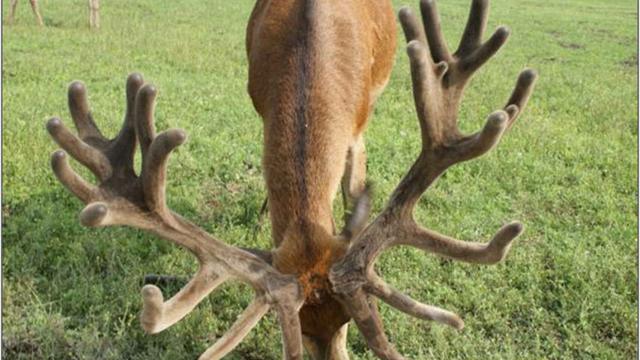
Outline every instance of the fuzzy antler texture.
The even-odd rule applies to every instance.
[[[146,230],[187,249],[197,257],[201,267],[186,286],[166,302],[159,288],[153,285],[144,285],[142,292],[144,307],[140,318],[143,328],[150,333],[157,333],[169,327],[184,317],[206,296],[225,280],[236,279],[248,283],[256,291],[256,297],[224,336],[202,355],[200,359],[219,359],[233,349],[271,308],[276,309],[283,334],[285,359],[302,359],[302,343],[298,311],[303,302],[301,289],[295,277],[282,274],[253,253],[226,244],[169,210],[165,201],[166,167],[169,154],[187,139],[183,130],[171,129],[156,135],[153,115],[157,89],[150,85],[144,85],[140,74],[131,74],[127,81],[127,108],[123,127],[118,135],[111,140],[105,138],[96,125],[89,110],[85,86],[77,81],[69,86],[69,108],[79,136],[73,135],[57,117],[47,122],[47,129],[55,141],[67,152],[95,175],[99,184],[94,186],[75,173],[68,164],[66,153],[60,149],[53,153],[51,161],[54,172],[60,182],[87,205],[80,215],[81,224],[93,227],[116,225],[125,225]],[[141,144],[142,170],[138,176],[134,169],[133,162],[137,143]]]
[[[472,135],[463,135],[458,128],[458,111],[464,88],[474,73],[506,42],[509,32],[505,27],[500,27],[486,42],[482,42],[488,15],[488,0],[473,0],[468,22],[458,49],[451,54],[442,34],[435,0],[423,0],[420,4],[424,27],[408,8],[400,9],[399,17],[407,40],[416,109],[421,128],[422,148],[420,155],[393,193],[385,209],[353,242],[344,258],[333,267],[330,276],[333,287],[367,341],[370,348],[382,359],[403,359],[386,337],[374,297],[411,316],[427,320],[434,320],[461,330],[464,324],[458,316],[450,312],[418,302],[388,285],[375,273],[374,265],[378,255],[388,248],[399,245],[408,245],[449,258],[472,263],[493,264],[503,260],[512,242],[523,230],[522,224],[515,222],[503,226],[487,244],[460,241],[421,227],[413,220],[413,208],[423,193],[447,168],[457,163],[481,156],[496,145],[505,131],[512,125],[524,108],[531,94],[537,75],[532,69],[521,72],[511,96],[504,108],[491,114],[483,129]]]

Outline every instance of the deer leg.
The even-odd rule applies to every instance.
[[[38,4],[37,0],[30,0],[30,4],[32,8],[32,10],[36,18],[37,22],[39,26],[43,26],[43,20],[41,16],[38,8]]]
[[[18,0],[11,0],[10,7],[10,11],[8,21],[9,24],[13,24],[15,21],[15,14]]]
[[[304,346],[312,360],[349,360],[346,344],[347,344],[348,323],[342,326],[336,333],[334,333],[330,341],[306,336],[303,336],[303,340]]]
[[[265,198],[261,207],[255,227],[253,236],[255,240],[256,239],[260,230],[262,229],[264,218],[268,210],[268,196],[265,196]]]
[[[347,351],[347,347],[348,323],[345,323],[336,333],[333,337],[331,342],[329,345],[329,360],[348,360],[349,356]]]
[[[306,351],[312,360],[325,360],[325,353],[323,350],[323,346],[322,342],[318,340],[311,337],[305,336],[303,334],[303,344]]]
[[[344,174],[343,176],[341,186],[344,208],[348,210],[365,188],[366,172],[366,150],[363,135],[359,134],[348,150]],[[349,216],[348,212],[345,210],[345,222],[348,220]]]
[[[88,0],[89,18],[89,25],[91,29],[93,26],[94,21],[92,7],[93,0]]]
[[[364,139],[364,127],[371,117],[378,98],[385,88],[389,80],[388,76],[382,83],[374,87],[370,94],[369,107],[366,117],[360,126],[359,134],[358,134],[348,150],[346,163],[341,188],[344,208],[347,209],[351,207],[353,203],[362,193],[365,188],[366,176],[366,149]],[[345,212],[345,221],[347,221],[349,214]]]
[[[99,0],[89,0],[89,19],[90,27],[93,28],[99,28],[100,26],[99,13]]]
[[[94,12],[95,26],[96,28],[100,28],[100,11],[99,13],[100,7],[100,0],[94,0]]]

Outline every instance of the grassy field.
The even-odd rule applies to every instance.
[[[37,28],[26,0],[19,3],[16,26],[3,26],[3,94],[2,351],[5,359],[194,359],[226,330],[253,295],[242,285],[227,285],[206,300],[182,322],[157,336],[145,335],[138,323],[140,279],[147,273],[190,275],[196,267],[190,254],[142,232],[124,228],[94,230],[81,227],[76,217],[83,205],[57,183],[49,167],[49,155],[56,147],[43,128],[46,120],[55,114],[71,125],[66,106],[66,86],[74,79],[86,81],[95,118],[109,135],[120,127],[124,105],[124,81],[129,72],[139,71],[160,90],[156,115],[158,128],[181,127],[191,138],[171,159],[168,192],[170,206],[229,243],[242,246],[270,247],[269,230],[266,226],[254,239],[253,232],[265,191],[261,173],[262,127],[246,92],[247,64],[244,46],[245,27],[253,0],[105,1],[102,5],[102,30],[88,31],[86,4],[77,0],[48,0],[41,3],[46,28]],[[504,223],[517,218],[528,226],[504,264],[488,267],[445,261],[410,248],[399,248],[383,256],[378,267],[387,280],[416,298],[460,313],[467,324],[462,332],[413,319],[382,305],[388,336],[409,359],[635,359],[637,339],[637,99],[636,6],[634,1],[568,0],[564,1],[494,0],[489,28],[506,23],[514,32],[508,44],[476,77],[467,92],[461,115],[463,131],[476,131],[490,112],[504,104],[521,68],[534,67],[541,76],[526,113],[494,152],[482,159],[454,167],[421,199],[416,216],[422,224],[462,239],[485,241]],[[373,210],[377,212],[419,151],[419,129],[413,108],[407,56],[401,43],[390,84],[379,102],[367,135],[370,179],[377,184]],[[273,315],[262,321],[229,359],[279,359],[281,337]],[[456,45],[467,15],[469,0],[440,0],[445,35]],[[353,326],[348,341],[354,360],[375,358]],[[417,0],[394,1],[395,9]]]

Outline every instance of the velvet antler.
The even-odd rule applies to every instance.
[[[419,226],[413,219],[413,208],[424,192],[447,168],[457,163],[479,157],[495,146],[505,131],[513,124],[524,108],[531,94],[537,75],[533,70],[525,70],[520,74],[513,93],[504,108],[491,114],[483,129],[472,135],[463,135],[458,129],[458,111],[464,88],[476,70],[498,51],[507,39],[509,32],[505,27],[499,27],[487,41],[482,42],[488,15],[488,0],[473,0],[469,19],[458,49],[451,54],[443,37],[435,1],[423,0],[420,4],[424,28],[408,8],[401,9],[399,15],[408,44],[407,50],[410,59],[414,98],[422,136],[422,149],[418,158],[393,193],[385,209],[353,242],[344,258],[331,269],[331,281],[336,292],[368,342],[369,347],[382,359],[403,359],[386,337],[373,297],[377,297],[391,306],[414,317],[443,323],[458,329],[463,327],[462,319],[451,312],[420,303],[388,285],[375,273],[374,266],[378,255],[390,247],[401,245],[413,246],[451,259],[474,263],[491,264],[501,261],[507,253],[512,242],[523,230],[522,224],[515,222],[505,225],[487,244],[460,241]]]
[[[96,125],[89,110],[85,86],[77,81],[69,86],[69,108],[80,137],[73,135],[57,117],[47,123],[48,131],[57,143],[96,176],[99,185],[92,185],[72,170],[68,163],[66,153],[60,149],[53,153],[51,161],[54,172],[60,182],[87,205],[80,214],[81,224],[93,227],[125,225],[146,230],[187,249],[195,255],[201,266],[188,285],[166,302],[159,288],[153,285],[145,285],[142,290],[144,305],[140,319],[143,328],[149,333],[157,333],[169,327],[191,312],[198,303],[219,285],[228,280],[235,279],[248,283],[256,293],[256,297],[225,335],[221,338],[202,355],[200,359],[219,359],[232,350],[270,309],[276,309],[283,334],[285,359],[302,359],[302,342],[298,311],[303,302],[301,288],[294,276],[282,274],[253,253],[224,243],[170,210],[166,205],[165,194],[167,161],[169,154],[187,139],[183,130],[173,129],[156,134],[153,115],[157,91],[152,85],[144,85],[141,75],[131,74],[127,81],[127,108],[123,127],[117,136],[110,140],[104,137]],[[137,176],[133,166],[136,143],[140,144],[142,159],[142,170]]]

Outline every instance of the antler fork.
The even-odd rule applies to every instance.
[[[443,37],[435,0],[422,0],[420,4],[424,28],[408,8],[400,9],[399,16],[408,44],[407,49],[410,61],[414,99],[421,128],[422,146],[420,155],[393,193],[383,212],[370,224],[352,244],[344,258],[332,267],[331,276],[333,287],[366,339],[370,348],[382,359],[403,359],[386,337],[373,296],[412,316],[427,320],[435,320],[461,330],[463,322],[457,315],[439,308],[419,303],[385,283],[375,272],[374,267],[378,255],[392,246],[409,245],[452,259],[475,263],[492,264],[501,261],[506,255],[512,242],[523,230],[522,224],[515,222],[503,226],[489,243],[483,244],[460,241],[419,226],[413,218],[413,209],[421,196],[447,168],[457,163],[481,156],[496,145],[505,131],[511,127],[524,108],[531,94],[537,75],[532,69],[521,72],[511,96],[504,108],[491,114],[483,129],[472,135],[463,135],[458,128],[458,111],[464,88],[474,73],[506,42],[509,32],[505,27],[499,27],[487,41],[482,43],[488,15],[488,0],[473,0],[468,22],[458,49],[451,54]]]
[[[169,209],[165,201],[166,169],[169,154],[187,139],[183,130],[171,129],[156,135],[153,114],[157,91],[152,85],[143,85],[142,75],[133,74],[128,77],[126,88],[127,108],[122,129],[114,139],[106,139],[96,125],[89,110],[85,86],[77,81],[69,86],[69,108],[80,137],[73,135],[57,117],[48,121],[47,129],[57,143],[96,176],[99,184],[95,186],[89,183],[72,170],[68,163],[66,153],[60,149],[52,154],[51,163],[55,174],[62,184],[87,205],[80,214],[81,224],[92,227],[125,225],[146,230],[187,249],[195,255],[200,264],[198,272],[183,289],[166,302],[159,288],[147,284],[142,290],[144,305],[140,319],[145,332],[156,333],[168,328],[189,313],[201,300],[222,283],[233,278],[250,284],[257,296],[224,336],[203,354],[200,359],[219,359],[232,350],[271,308],[276,309],[283,334],[285,359],[302,359],[302,343],[298,311],[303,301],[301,289],[294,276],[282,274],[260,258],[250,252],[225,244]],[[133,161],[137,141],[141,145],[142,169],[138,176],[134,170]]]

